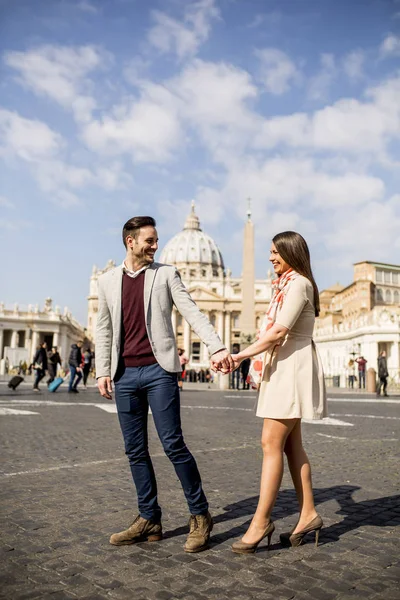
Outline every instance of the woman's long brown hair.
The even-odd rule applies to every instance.
[[[285,231],[274,236],[272,241],[280,255],[286,263],[298,273],[308,279],[312,284],[314,291],[314,295],[315,315],[318,316],[320,311],[319,294],[318,288],[313,275],[311,265],[309,248],[304,238],[296,232],[290,231]]]

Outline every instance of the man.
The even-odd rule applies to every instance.
[[[90,372],[92,366],[93,354],[90,347],[89,347],[84,351],[83,356],[83,383],[85,390],[87,386],[87,382]]]
[[[173,464],[184,491],[191,515],[189,522],[190,530],[184,549],[188,552],[197,552],[207,548],[213,524],[196,463],[185,444],[181,429],[178,378],[181,368],[171,318],[173,304],[209,348],[213,367],[228,371],[233,364],[232,359],[211,325],[195,304],[185,288],[175,267],[154,262],[154,255],[158,248],[158,238],[153,217],[134,217],[124,225],[122,236],[127,255],[123,264],[103,274],[98,281],[98,313],[96,337],[96,374],[100,394],[106,398],[111,399],[113,379],[115,386],[115,397],[121,429],[138,498],[139,514],[129,528],[111,536],[110,543],[116,545],[130,544],[142,541],[159,541],[162,537],[161,510],[157,500],[157,487],[154,471],[148,449],[147,432],[148,410],[150,406],[157,431],[165,452]]]
[[[33,367],[36,371],[36,374],[33,389],[36,393],[40,391],[39,386],[39,382],[44,378],[46,371],[48,367],[47,350],[47,346],[46,342],[42,342],[37,350],[33,360]]]
[[[379,396],[383,386],[383,392],[384,396],[388,397],[387,390],[387,379],[389,375],[387,365],[386,351],[382,351],[379,356],[378,361],[378,376],[379,380],[377,388],[377,396]]]
[[[237,369],[231,373],[231,385],[232,389],[236,389],[239,390],[240,384],[240,376],[241,372],[240,369]],[[238,354],[240,350],[240,346],[237,344],[233,344],[232,351],[232,355]]]
[[[366,365],[368,361],[362,356],[358,357],[355,361],[358,365],[359,387],[360,389],[363,388],[365,389],[365,379]]]
[[[59,353],[57,347],[54,346],[48,354],[48,370],[49,378],[47,382],[48,387],[52,381],[56,378],[58,365],[62,366],[61,365],[61,358]]]
[[[77,387],[82,378],[82,356],[81,349],[83,342],[79,340],[77,343],[72,345],[70,354],[69,358],[70,378],[68,393],[79,393]]]
[[[248,390],[250,386],[250,385],[251,384],[247,383],[247,379],[250,367],[251,362],[251,358],[248,358],[243,360],[240,366],[241,376],[242,374],[243,386],[242,390]]]

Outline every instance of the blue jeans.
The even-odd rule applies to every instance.
[[[358,372],[359,376],[359,388],[364,388],[365,390],[365,371],[360,371]]]
[[[165,453],[172,462],[183,489],[191,515],[207,514],[208,504],[202,486],[201,479],[196,462],[185,444],[181,428],[180,411],[180,399],[177,373],[167,372],[157,363],[153,365],[138,367],[127,367],[115,381],[115,396],[121,430],[124,438],[125,452],[128,457],[134,483],[136,487],[140,515],[144,518],[158,522],[161,518],[161,509],[158,503],[156,478],[148,449],[148,433],[147,426],[149,405],[152,412],[154,423]]]
[[[74,365],[69,365],[70,367],[70,378],[68,391],[72,391],[72,390],[77,388],[78,385],[82,378],[82,371],[77,372],[77,367],[73,366]]]
[[[36,374],[33,388],[35,389],[39,389],[38,387],[41,380],[44,378],[45,374],[45,370],[41,369],[36,369]]]
[[[236,370],[232,372],[232,382],[231,380],[232,389],[239,389],[240,385],[240,371],[241,370],[237,369]]]

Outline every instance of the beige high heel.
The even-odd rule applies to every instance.
[[[274,522],[270,521],[261,538],[257,542],[250,544],[244,542],[240,540],[237,541],[232,544],[232,551],[236,553],[245,554],[255,553],[258,546],[262,540],[266,537],[268,537],[268,550],[271,543],[271,538],[273,533],[275,529]]]
[[[303,540],[304,536],[308,533],[315,531],[315,546],[318,546],[319,539],[319,535],[320,531],[323,526],[323,522],[321,517],[318,513],[317,516],[302,530],[294,534],[293,531],[287,532],[280,535],[280,540],[283,546],[288,547],[288,546],[297,547],[301,545]]]

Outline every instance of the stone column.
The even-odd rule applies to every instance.
[[[39,332],[38,332],[34,330],[32,334],[31,346],[30,357],[30,363],[32,363],[36,352],[36,349],[39,343]]]
[[[228,311],[225,314],[225,330],[224,341],[225,345],[229,352],[231,352],[231,313],[232,312]]]
[[[395,380],[398,384],[400,381],[400,347],[399,342],[395,341],[391,343],[387,359],[389,374],[390,378],[394,377]]]
[[[4,332],[2,328],[0,330],[0,360],[2,360],[3,356],[3,346]]]
[[[59,343],[59,333],[58,331],[53,333],[53,346],[54,346],[58,347]]]
[[[200,356],[200,363],[207,365],[209,361],[209,355],[207,345],[202,342],[201,341]],[[206,310],[202,310],[203,314],[205,315],[208,320],[210,320],[210,311]]]
[[[218,334],[222,342],[224,342],[224,313],[220,310],[217,314],[216,325]]]
[[[28,356],[29,354],[29,349],[31,344],[31,331],[30,329],[26,329],[25,332],[25,349],[27,349],[28,351]]]
[[[189,323],[185,320],[184,321],[184,333],[183,340],[184,350],[186,355],[190,360],[191,351],[191,347],[190,342],[191,336],[190,327]]]
[[[242,334],[254,336],[255,330],[255,266],[254,243],[254,227],[251,218],[250,200],[247,214],[248,218],[245,227],[244,234],[243,257],[242,292],[242,308],[240,318],[240,327]]]
[[[14,349],[18,347],[18,332],[17,330],[13,330],[12,332],[10,348]]]

